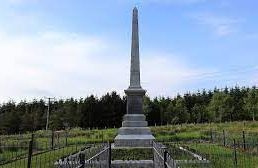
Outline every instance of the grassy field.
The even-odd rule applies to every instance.
[[[191,144],[190,146],[189,144],[190,149],[194,149],[194,151],[195,151],[205,156],[206,156],[207,159],[214,161],[213,163],[215,167],[234,167],[234,165],[235,161],[239,168],[240,167],[253,167],[258,166],[258,156],[252,153],[244,153],[240,151],[236,151],[236,160],[234,157],[234,150],[230,149],[231,148],[226,148],[222,146],[219,146],[215,144],[199,144],[195,145]]]
[[[214,167],[233,167],[235,163],[234,152],[236,151],[237,161],[237,165],[240,167],[247,167],[254,168],[258,163],[258,122],[234,122],[230,123],[193,124],[171,125],[152,127],[150,127],[157,141],[179,145],[184,147],[191,151],[195,152],[208,159],[211,160]],[[70,130],[54,132],[38,131],[34,133],[34,138],[32,166],[37,165],[37,167],[47,167],[59,158],[79,150],[83,146],[87,144],[111,141],[112,142],[117,133],[117,129],[106,129],[100,130],[96,129],[90,130],[84,130],[79,128],[75,128]],[[22,167],[26,167],[26,158],[28,154],[28,145],[31,138],[31,133],[16,135],[0,135],[0,167]],[[166,145],[172,154],[173,153],[175,159],[194,159],[191,155],[184,153],[173,145]],[[118,153],[123,153],[123,159],[137,159],[137,154],[133,151],[128,153],[128,157],[124,151],[120,151]],[[244,131],[246,150],[243,149],[243,130]],[[233,140],[234,138],[237,146],[235,151],[233,144]],[[118,158],[115,151],[113,158]],[[138,156],[139,158],[143,158],[144,153]],[[225,139],[226,146],[223,145]],[[18,159],[17,162],[13,160]],[[5,163],[9,164],[1,165]]]
[[[33,144],[33,153],[35,154],[44,152],[56,149],[56,150],[61,148],[64,149],[71,146],[78,146],[97,143],[110,141],[112,142],[116,134],[116,129],[94,130],[84,130],[77,128],[67,131],[59,131],[54,133],[53,135],[51,131],[38,131],[34,133]],[[6,163],[14,161],[16,159],[27,157],[29,148],[29,142],[31,139],[31,133],[27,133],[29,134],[1,136],[0,141],[0,165]]]
[[[222,123],[200,124],[190,124],[161,126],[157,127],[151,127],[152,131],[158,141],[186,141],[193,140],[206,139],[210,139],[210,131],[223,133],[223,129],[226,133],[227,138],[234,139],[238,139],[242,138],[242,133],[244,130],[248,137],[249,133],[253,138],[258,138],[258,122],[233,122],[229,123]]]
[[[31,166],[33,167],[37,167],[42,168],[40,167],[52,168],[52,167],[54,168],[54,162],[62,157],[66,156],[75,152],[79,150],[79,149],[84,146],[78,146],[72,145],[74,146],[71,146],[54,150],[47,151],[43,153],[34,155],[32,158]],[[27,168],[27,159],[25,158],[0,166],[0,167],[5,168],[13,168],[17,167],[22,168]]]

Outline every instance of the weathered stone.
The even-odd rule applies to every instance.
[[[123,135],[140,135],[138,136],[143,135],[151,135],[151,133],[150,128],[146,127],[121,127],[118,132],[118,134]]]
[[[131,61],[130,78],[130,87],[133,88],[141,88],[140,83],[140,70],[139,53],[139,43],[138,26],[138,12],[137,8],[134,8],[133,11],[132,29],[132,34],[131,51]]]
[[[135,135],[117,135],[117,137],[115,139],[115,148],[118,147],[118,148],[121,147],[147,147],[151,148],[154,138],[152,135],[139,135],[133,134]]]
[[[155,139],[151,133],[150,128],[147,127],[147,121],[145,121],[145,116],[143,113],[143,97],[147,90],[142,89],[140,83],[140,71],[139,50],[139,46],[138,23],[138,11],[135,7],[133,11],[132,32],[131,57],[130,81],[130,87],[124,91],[127,96],[127,113],[123,119],[122,127],[119,129],[118,134],[115,138],[114,143],[114,147],[151,147],[154,139]]]
[[[147,125],[147,121],[123,121],[122,123],[122,127],[147,127],[148,123]]]
[[[125,116],[124,114],[123,120],[128,121],[145,121],[146,119],[145,115],[143,114],[126,114]]]
[[[110,167],[115,168],[127,168],[131,167],[136,168],[152,168],[153,166],[153,161],[151,160],[126,160],[128,161],[120,160],[114,160],[116,161],[112,161],[111,164],[112,166]]]

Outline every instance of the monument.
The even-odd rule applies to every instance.
[[[143,113],[143,97],[147,91],[141,88],[140,81],[140,72],[139,49],[139,45],[138,22],[138,11],[136,7],[133,9],[132,30],[131,55],[130,79],[130,84],[129,88],[124,91],[127,97],[127,114],[125,114],[123,118],[122,127],[118,131],[118,135],[115,137],[114,144],[115,147],[152,147],[152,143],[155,138],[152,134],[149,127],[144,114]]]

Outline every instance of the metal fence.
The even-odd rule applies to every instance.
[[[50,150],[38,153],[33,153],[30,149],[25,157],[25,158],[14,160],[16,161],[9,162],[5,164],[0,165],[0,168],[35,168],[33,167],[42,168],[52,168],[56,167],[54,165],[55,161],[64,156],[68,156],[73,154],[79,151],[79,150],[83,150],[83,145],[80,146],[72,145],[70,146],[69,146],[57,149]]]
[[[106,167],[110,165],[111,159],[110,148],[106,148],[105,144],[98,144],[92,145],[86,143],[88,139],[82,135],[75,135],[72,137],[64,131],[56,132],[48,131],[50,132],[44,132],[33,135],[29,134],[4,136],[0,136],[0,168],[20,168],[37,167],[41,168],[56,167],[58,162],[61,163],[60,158],[67,158],[66,162],[70,164],[74,163],[75,165],[89,167]],[[225,131],[211,131],[202,132],[202,134],[206,135],[204,139],[176,142],[165,142],[162,144],[155,142],[153,144],[153,158],[155,167],[186,167],[224,167],[255,168],[258,164],[258,136],[256,133],[244,132],[233,132],[229,133]],[[103,141],[103,133],[98,133],[96,138]],[[77,154],[79,150],[81,154]]]
[[[222,131],[215,131],[211,129],[210,131],[207,131],[203,133],[211,137],[210,138],[209,141],[215,143],[222,145],[226,147],[232,147],[237,146],[237,148],[247,151],[253,151],[254,148],[257,147],[258,143],[258,133],[242,131],[243,132],[228,132],[224,130]]]
[[[80,161],[79,157],[74,157],[78,151],[84,151],[85,157],[88,159],[98,153],[103,147],[100,143],[92,144],[85,143],[86,138],[70,138],[65,132],[61,133],[52,131],[52,132],[44,134],[36,134],[16,136],[7,136],[1,137],[0,144],[0,168],[28,168],[35,167],[44,168],[55,167],[55,161],[61,158],[71,156],[69,162],[70,163],[76,163],[76,164]],[[102,153],[99,157],[103,157]],[[93,158],[98,158],[97,156]],[[76,141],[73,140],[76,139]]]
[[[173,158],[176,162],[178,166],[183,168],[186,167],[193,167],[197,168],[202,167],[212,167],[217,168],[221,167],[238,168],[253,168],[257,167],[258,163],[258,156],[255,149],[253,152],[243,150],[236,145],[230,146],[225,146],[218,144],[210,142],[204,141],[191,141],[189,142],[166,142],[165,144],[169,153]],[[234,144],[234,141],[231,143]]]
[[[66,133],[67,132],[57,132],[51,131],[49,132],[44,132],[44,134],[24,134],[5,136],[1,136],[0,139],[0,165],[2,165],[13,162],[28,157],[32,157],[33,154],[37,154],[47,152],[49,151],[63,148],[74,144],[68,144],[68,137]]]
[[[166,147],[162,144],[157,142],[153,142],[153,156],[154,168],[177,168],[177,166],[176,162],[172,157],[167,151]]]
[[[38,131],[35,133],[29,134],[1,135],[0,138],[0,166],[20,160],[28,157],[30,149],[29,149],[31,140],[33,145],[31,147],[32,151],[32,155],[43,153],[64,148],[72,146],[80,147],[86,144],[101,143],[109,141],[114,138],[112,134],[103,132],[106,130],[90,130],[68,131],[64,130],[60,131],[54,131],[48,130],[50,131]]]
[[[95,145],[89,148],[87,148],[69,156],[58,160],[55,162],[55,166],[58,168],[84,168],[88,167],[101,168],[110,168],[111,164],[111,147],[109,143],[104,143],[106,144],[102,144],[95,146]]]

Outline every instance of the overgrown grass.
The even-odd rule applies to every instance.
[[[189,144],[188,147],[193,151],[205,157],[211,161],[213,166],[217,168],[218,167],[232,167],[236,166],[241,167],[254,168],[258,166],[258,158],[257,154],[252,153],[248,153],[237,150],[236,151],[236,156],[234,152],[234,149],[230,148],[228,148],[214,144],[205,143],[203,144]]]
[[[60,159],[60,158],[68,155],[78,151],[82,146],[78,146],[72,145],[74,146],[71,146],[55,150],[50,150],[50,151],[39,154],[37,154],[32,157],[32,161],[31,163],[32,167],[42,167],[53,168],[55,167],[54,164],[56,160]],[[28,161],[26,157],[25,159],[23,159],[12,162],[11,163],[0,166],[2,168],[11,168],[16,167],[23,168],[27,168],[27,165]]]
[[[216,138],[216,135],[220,134],[221,137],[224,129],[227,141],[232,143],[234,138],[237,141],[241,141],[243,137],[243,130],[245,133],[246,143],[250,142],[248,143],[258,142],[258,122],[247,121],[245,122],[235,122],[221,123],[199,124],[193,124],[171,125],[167,125],[163,126],[151,127],[151,129],[154,135],[158,141],[183,141],[200,140],[198,139],[206,140],[210,140],[211,137],[210,132],[212,131],[214,135],[213,134],[213,138]]]
[[[195,124],[169,125],[163,126],[151,127],[152,132],[158,141],[167,142],[173,142],[186,143],[190,149],[205,156],[213,161],[213,163],[216,167],[223,166],[223,167],[227,166],[231,167],[234,162],[232,160],[233,157],[232,148],[227,148],[217,144],[205,143],[211,139],[210,131],[219,132],[213,135],[214,143],[218,143],[214,140],[222,141],[221,137],[215,137],[218,136],[222,136],[222,131],[225,130],[226,140],[228,144],[232,143],[234,138],[238,142],[243,142],[243,130],[245,133],[246,143],[258,143],[258,122],[229,122],[227,123]],[[67,131],[59,131],[54,134],[54,147],[56,150],[49,151],[51,148],[52,131],[36,131],[34,137],[35,137],[34,146],[34,153],[43,152],[44,153],[33,156],[33,165],[53,164],[53,161],[65,155],[75,151],[74,147],[75,145],[82,146],[82,145],[109,141],[112,142],[117,133],[117,129],[106,129],[100,130],[96,129],[90,130],[84,130],[79,128],[75,128]],[[24,148],[19,150],[19,146],[26,147],[31,138],[31,133],[16,135],[0,136],[0,146],[13,146],[13,144],[17,144],[17,149],[13,150],[4,150],[0,147],[0,163],[6,161],[15,159],[14,157],[14,153],[21,154],[26,157],[28,153],[24,153]],[[247,165],[249,164],[258,164],[256,155],[254,156],[252,152],[244,153],[239,148],[238,153],[239,157],[238,164],[240,165],[253,167],[253,165]],[[112,152],[113,158],[120,158],[117,156],[122,156],[121,159],[138,159],[149,155],[149,152],[137,154],[135,150],[129,151],[118,151],[120,150]],[[20,159],[19,161],[15,161],[3,166],[12,167],[14,165],[22,164],[26,165],[26,159]],[[182,159],[191,159],[191,156],[183,155],[178,154],[175,158]],[[204,146],[198,145],[196,146],[195,142],[200,141],[204,142]],[[49,158],[47,162],[43,161],[45,158]],[[65,152],[57,152],[65,150]],[[221,164],[225,162],[225,164]]]
[[[112,152],[111,157],[112,155],[112,160],[152,160],[153,158],[153,153],[152,149],[148,149],[146,148],[144,149],[134,148],[132,149],[113,149]]]

